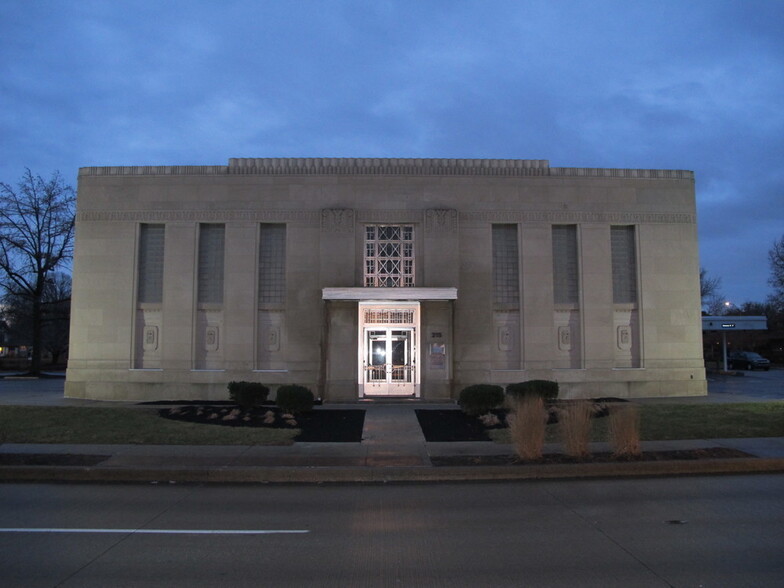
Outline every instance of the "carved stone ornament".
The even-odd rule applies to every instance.
[[[503,352],[507,352],[511,350],[513,345],[513,340],[512,331],[510,327],[505,325],[498,326],[498,349]]]
[[[143,331],[143,350],[146,352],[153,352],[158,350],[158,326],[154,325],[145,325]]]
[[[267,335],[267,351],[280,351],[280,327],[276,325],[269,327]]]
[[[558,326],[558,346],[559,350],[564,351],[571,351],[571,330],[570,326]]]
[[[322,209],[321,214],[321,231],[345,233],[353,233],[355,224],[355,210],[347,208],[332,208],[328,209]]]
[[[617,327],[617,348],[623,351],[627,351],[631,349],[632,345],[631,340],[631,327],[628,325],[622,325]]]
[[[214,352],[218,350],[219,346],[219,326],[207,326],[205,332],[205,350],[209,352]]]
[[[441,233],[456,232],[458,225],[458,214],[456,210],[452,209],[428,209],[425,213],[425,228],[428,233]]]

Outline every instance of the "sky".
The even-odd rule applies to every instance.
[[[377,157],[547,159],[555,167],[686,169],[695,171],[701,266],[721,281],[721,293],[733,304],[764,300],[770,292],[767,252],[784,231],[784,0],[573,1],[569,0],[268,0],[246,1],[0,0],[0,181],[16,184],[27,168],[47,178],[55,169],[75,188],[78,167],[120,165],[226,165],[230,157]]]

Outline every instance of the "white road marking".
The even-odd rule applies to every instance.
[[[60,528],[0,528],[0,533],[81,533],[104,534],[165,534],[186,535],[190,534],[195,535],[256,535],[279,534],[306,534],[310,532],[309,530],[289,530],[285,529],[279,530],[240,530],[175,529],[104,529]]]

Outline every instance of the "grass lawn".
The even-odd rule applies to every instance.
[[[771,402],[710,404],[668,404],[640,405],[641,425],[640,436],[641,440],[662,440],[757,437],[784,437],[784,400]],[[594,441],[607,441],[607,418],[593,420],[592,437]],[[491,439],[499,443],[510,443],[508,429],[490,430]],[[546,436],[547,442],[558,442],[559,438],[557,425],[548,425]]]
[[[179,422],[159,417],[156,409],[134,408],[1,406],[0,411],[0,441],[10,443],[124,444],[200,445],[290,445],[300,429],[244,428]]]

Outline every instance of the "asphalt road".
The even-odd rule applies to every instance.
[[[5,587],[98,586],[570,586],[633,587],[706,586],[782,586],[784,569],[784,475],[468,484],[349,486],[241,486],[0,484],[0,584]]]

